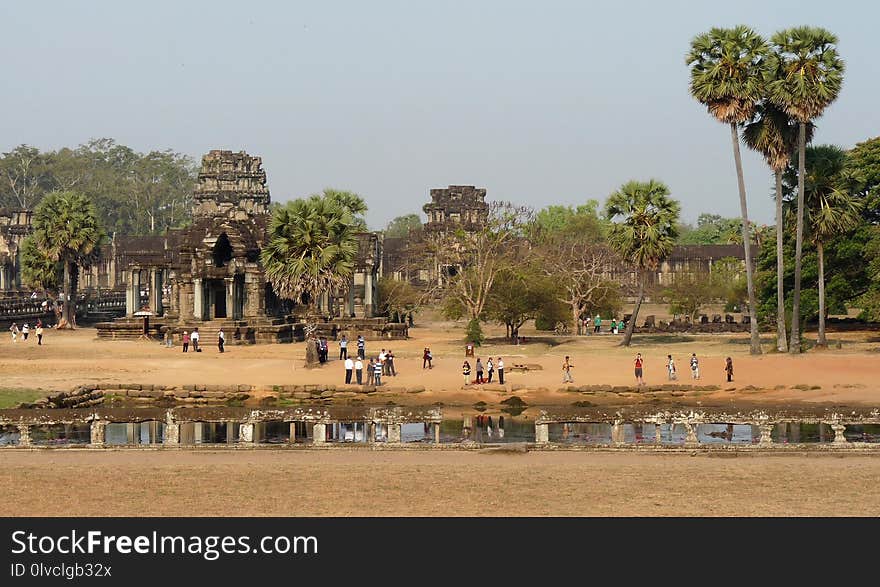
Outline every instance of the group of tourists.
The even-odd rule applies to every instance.
[[[476,377],[472,382],[471,377],[472,368],[468,360],[465,360],[462,366],[462,372],[465,385],[476,384],[492,383],[493,376],[497,368],[498,380],[498,384],[504,384],[504,363],[501,357],[497,357],[497,362],[490,356],[484,366],[481,358],[477,357],[475,365]]]
[[[625,322],[623,319],[617,320],[616,317],[612,317],[609,327],[607,331],[611,334],[617,334],[625,328]],[[591,321],[589,317],[579,320],[578,327],[579,332],[586,335],[590,330]],[[602,332],[602,318],[597,314],[592,320],[592,333],[597,334]]]
[[[202,352],[202,350],[199,346],[200,334],[196,326],[191,333],[185,330],[183,331],[182,338],[183,353],[187,353],[191,343],[194,352]]]
[[[30,326],[28,323],[24,323],[20,329],[16,322],[13,322],[9,329],[11,333],[13,343],[17,343],[19,335],[21,335],[22,341],[26,342],[28,340],[30,332]],[[37,344],[42,345],[44,327],[41,319],[37,319],[34,330],[37,337]]]
[[[637,385],[641,387],[645,385],[643,376],[644,372],[644,360],[641,353],[637,353],[634,362],[634,374],[636,379]],[[562,366],[563,376],[562,383],[574,383],[571,371],[574,366],[571,361],[570,356],[565,356]],[[668,381],[674,381],[678,380],[676,364],[671,354],[667,356],[666,366]],[[692,353],[689,363],[693,380],[700,380],[701,376],[700,371],[700,363],[696,353]],[[733,362],[731,357],[726,357],[724,370],[728,382],[732,382],[733,372]]]
[[[397,374],[394,363],[394,355],[391,349],[387,350],[383,348],[375,358],[370,358],[366,365],[367,378],[365,384],[378,386],[382,384],[382,376],[396,376]],[[359,346],[359,353],[355,359],[348,357],[347,351],[343,354],[341,346],[340,355],[340,359],[344,354],[345,384],[351,384],[353,374],[357,385],[364,385],[363,373],[365,368],[364,359],[361,355],[360,350],[365,347]],[[363,338],[359,337],[359,344]]]

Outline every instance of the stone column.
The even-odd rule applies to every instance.
[[[161,307],[161,286],[159,270],[155,268],[151,268],[149,272],[150,278],[149,277],[150,285],[150,309],[156,316],[160,315]]]
[[[760,436],[759,445],[765,446],[773,444],[772,437],[773,424],[765,422],[759,425],[760,431]]]
[[[313,444],[322,444],[326,443],[326,423],[315,423],[313,429]]]
[[[535,423],[535,442],[540,444],[544,444],[549,443],[549,428],[548,424],[544,423]]]
[[[436,444],[440,444],[440,423],[435,422],[433,425],[433,431],[434,443]]]
[[[388,424],[388,431],[387,442],[390,443],[397,444],[401,443],[401,424],[397,423]]]
[[[840,422],[836,422],[831,425],[831,427],[835,434],[834,438],[833,443],[838,444],[842,444],[848,442],[844,434],[846,426]]]
[[[249,423],[242,423],[240,427],[239,436],[239,441],[242,443],[254,443],[254,423],[247,422]]]
[[[345,317],[347,318],[353,315],[355,311],[354,281],[353,276],[349,284],[348,295],[348,300]]]
[[[106,421],[94,420],[90,424],[90,446],[104,446],[106,435]]]
[[[662,428],[663,422],[659,420],[655,423],[655,444],[662,444]]]
[[[6,270],[6,266],[0,266],[0,290],[6,290],[7,288]]]
[[[685,445],[694,445],[699,444],[697,433],[697,424],[690,421],[684,423],[686,430],[686,434]]]
[[[136,293],[137,287],[135,283],[136,279],[135,277],[137,273],[133,270],[128,270],[128,275],[126,291],[126,316],[132,316],[138,309],[138,298]]]
[[[20,437],[19,442],[19,446],[31,446],[30,425],[23,424],[19,426]]]
[[[226,318],[232,318],[234,314],[234,278],[228,277],[224,279],[226,295]]]
[[[373,317],[373,281],[372,274],[369,270],[365,273],[364,280],[364,285],[365,289],[364,298],[364,317],[367,318]]]
[[[625,440],[624,433],[623,422],[620,420],[615,420],[612,425],[611,432],[611,437],[613,445],[623,445]]]
[[[194,288],[193,309],[193,315],[195,319],[200,321],[203,320],[203,308],[204,304],[203,285],[201,278],[194,278],[193,281]]]
[[[296,431],[296,422],[292,421],[290,422],[289,423],[289,442],[291,443],[295,443]]]

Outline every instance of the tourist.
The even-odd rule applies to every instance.
[[[220,353],[224,353],[225,335],[224,331],[223,331],[222,327],[221,327],[218,332],[218,348]]]
[[[185,330],[182,337],[183,352],[187,354],[188,350],[190,342],[190,337],[189,333]]]
[[[676,368],[673,359],[671,355],[667,355],[667,360],[668,358],[667,364],[668,378],[670,381],[677,380]]]
[[[618,334],[618,327],[617,323],[616,318],[612,318],[610,327],[612,335],[613,334]]]
[[[462,372],[464,379],[464,385],[469,385],[470,383],[471,366],[467,360],[465,360],[462,366]]]
[[[198,331],[198,327],[195,327],[192,332],[190,336],[194,352],[201,352],[201,349],[199,347],[199,343],[200,335]]]
[[[491,383],[492,381],[494,370],[494,365],[493,361],[491,357],[489,357],[486,364],[488,377],[487,378],[487,383]]]
[[[601,327],[601,318],[599,314],[598,313],[595,317],[594,322],[594,333],[600,333]]]
[[[382,348],[378,356],[378,360],[380,364],[382,371],[383,375],[387,374],[386,357],[386,352],[384,348]]]
[[[643,373],[643,361],[641,353],[637,353],[634,363],[635,366],[634,371],[638,386],[644,386]]]
[[[16,344],[19,331],[19,327],[18,327],[17,323],[13,322],[9,330],[11,331],[12,335],[12,342]]]
[[[355,360],[354,365],[355,373],[356,377],[356,381],[359,386],[363,384],[362,376],[363,368],[363,364],[360,357]]]
[[[30,329],[29,324],[25,323],[22,328],[22,337],[24,341],[27,341]]]
[[[377,387],[381,385],[381,377],[383,373],[383,364],[381,361],[377,361],[374,365],[374,383]]]
[[[727,381],[730,382],[732,381],[733,373],[733,362],[731,356],[726,358],[725,370],[727,377]]]
[[[375,363],[373,359],[374,358],[370,358],[367,365],[367,385],[373,385],[375,380]]]
[[[172,331],[170,327],[166,327],[164,341],[166,348],[170,348],[173,347],[173,336]]]
[[[562,367],[563,373],[563,383],[573,383],[573,379],[571,374],[571,370],[573,366],[570,361],[570,357],[565,355],[565,359]]]
[[[321,351],[323,360],[322,362],[327,362],[329,357],[329,353],[328,342],[325,336],[320,338],[321,347]]]
[[[427,368],[430,369],[432,368],[432,354],[429,347],[425,347],[423,353],[423,369]]]
[[[358,357],[365,360],[365,341],[362,335],[358,335],[357,342]]]
[[[692,353],[692,356],[690,360],[690,364],[692,372],[692,377],[695,381],[700,379],[699,368],[699,362],[697,357],[695,353]]]
[[[344,362],[345,372],[345,384],[350,384],[352,377],[352,371],[354,368],[354,361],[350,358],[346,357]]]
[[[321,343],[320,337],[314,338],[315,350],[319,363],[324,363],[323,359]]]
[[[496,363],[499,381],[500,385],[504,385],[504,364],[502,358],[498,357],[497,363]]]
[[[339,342],[339,347],[340,351],[339,356],[339,360],[343,360],[347,359],[347,346],[348,342],[346,337],[347,336],[343,334]]]
[[[396,377],[396,372],[394,364],[394,356],[390,348],[386,353],[386,357],[387,375]]]
[[[43,328],[42,321],[38,320],[35,331],[37,336],[38,343],[36,344],[41,345],[42,345],[43,332]]]
[[[483,378],[484,368],[482,363],[481,358],[478,357],[476,361],[476,384],[480,384],[484,383]]]

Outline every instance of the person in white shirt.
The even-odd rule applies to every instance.
[[[348,342],[346,336],[343,334],[339,342],[340,352],[339,357],[341,361],[347,359],[347,346]]]
[[[222,328],[221,328],[218,333],[218,348],[220,353],[224,353],[225,335],[223,331]]]
[[[358,385],[362,385],[363,381],[362,377],[363,369],[363,363],[359,356],[354,363],[355,374],[356,376],[356,381]]]
[[[344,363],[345,371],[345,384],[350,384],[352,377],[352,373],[354,366],[354,361],[350,358],[346,358]]]
[[[499,382],[499,384],[504,384],[504,363],[502,358],[499,356],[496,364]]]
[[[199,345],[199,340],[200,336],[198,330],[198,328],[194,328],[190,336],[191,341],[193,346],[193,352],[200,352]]]
[[[23,340],[27,341],[30,329],[29,324],[25,323],[22,328],[22,332]]]

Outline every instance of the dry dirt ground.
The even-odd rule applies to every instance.
[[[0,515],[83,516],[679,516],[880,516],[880,457],[819,455],[751,456],[718,459],[709,455],[572,452],[501,454],[472,452],[336,450],[330,451],[72,451],[13,452],[0,452]]]
[[[500,454],[460,451],[285,450],[281,451],[9,451],[0,451],[1,515],[255,515],[382,516],[577,515],[626,516],[880,515],[880,455],[752,455],[726,459],[710,455],[571,452]],[[845,406],[880,407],[880,340],[877,333],[830,333],[831,348],[794,357],[772,353],[750,357],[746,335],[636,336],[632,348],[620,348],[612,335],[556,338],[524,329],[527,343],[515,346],[503,340],[495,328],[478,356],[503,356],[508,368],[517,363],[538,363],[544,369],[523,374],[508,372],[506,380],[530,388],[514,392],[531,405],[570,405],[581,394],[562,391],[560,366],[565,355],[573,357],[575,384],[631,385],[634,353],[643,353],[647,384],[666,383],[665,356],[674,354],[682,383],[691,383],[687,360],[693,351],[700,356],[704,383],[720,385],[717,392],[688,392],[677,401],[732,407]],[[0,370],[3,388],[58,390],[97,381],[178,385],[243,383],[270,387],[277,384],[342,383],[343,371],[338,359],[316,370],[303,367],[304,344],[232,346],[221,356],[211,341],[203,341],[206,352],[183,354],[179,345],[167,350],[157,342],[98,341],[92,328],[70,332],[47,331],[44,346],[0,338]],[[412,330],[408,341],[368,342],[369,355],[391,345],[399,375],[391,380],[392,387],[426,385],[426,392],[394,398],[398,404],[443,402],[447,406],[467,406],[481,400],[493,405],[512,394],[462,387],[463,324],[424,322]],[[614,400],[590,394],[589,401],[640,402],[644,394],[611,394]],[[726,356],[734,358],[735,382],[727,385],[721,368]],[[435,353],[434,369],[422,370],[421,354],[426,345]]]

